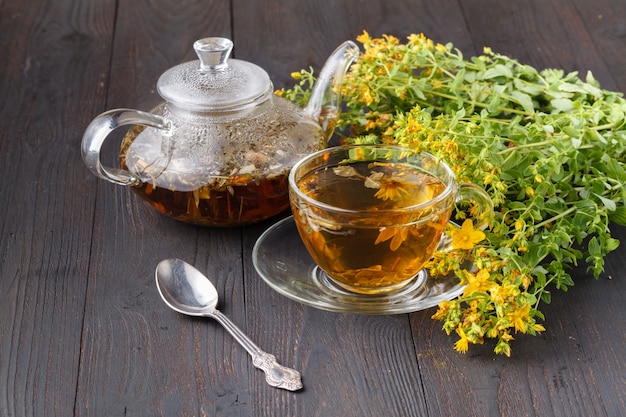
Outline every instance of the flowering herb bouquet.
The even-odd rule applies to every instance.
[[[444,331],[458,335],[454,348],[465,353],[471,345],[494,339],[496,353],[510,355],[514,333],[534,334],[545,330],[540,305],[550,302],[552,289],[565,290],[575,284],[567,270],[583,261],[596,278],[604,272],[604,257],[619,246],[619,241],[611,236],[610,223],[626,225],[626,101],[620,93],[603,90],[589,73],[584,81],[577,74],[551,69],[541,71],[485,48],[482,55],[467,59],[450,44],[437,44],[422,35],[410,35],[404,44],[391,35],[373,39],[365,32],[357,38],[365,50],[344,79],[338,127],[344,143],[376,143],[397,144],[416,152],[427,151],[446,161],[454,171],[459,182],[472,182],[484,187],[493,200],[496,213],[489,229],[480,232],[464,217],[473,207],[458,210],[457,218],[463,227],[449,229],[453,250],[436,254],[427,267],[435,274],[454,272],[466,287],[460,298],[440,303],[433,318],[442,321]],[[276,93],[300,104],[308,100],[315,76],[310,68],[291,74],[297,81],[293,88],[280,90]],[[471,271],[464,268],[469,259],[474,267]]]

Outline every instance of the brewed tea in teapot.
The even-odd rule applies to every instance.
[[[128,186],[155,209],[178,220],[205,226],[238,226],[262,221],[287,209],[289,205],[287,177],[292,166],[301,158],[326,146],[337,111],[338,101],[338,86],[348,66],[358,54],[358,47],[352,42],[345,42],[331,55],[319,76],[308,105],[303,109],[273,94],[273,86],[266,72],[254,64],[229,57],[233,42],[223,38],[206,38],[193,44],[200,60],[182,64],[168,70],[159,78],[157,89],[165,101],[148,113],[129,109],[112,110],[97,117],[88,127],[83,138],[82,150],[84,161],[94,174],[109,181]],[[123,138],[120,153],[120,169],[104,168],[100,161],[100,148],[112,130],[125,125],[132,126]]]

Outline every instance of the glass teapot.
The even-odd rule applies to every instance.
[[[236,226],[259,222],[289,208],[287,176],[292,166],[301,158],[325,146],[332,133],[339,107],[339,85],[348,67],[360,52],[355,43],[348,41],[339,46],[328,59],[321,71],[307,106],[303,109],[274,94],[271,80],[263,69],[249,62],[228,58],[234,44],[226,38],[205,38],[193,43],[199,60],[180,64],[163,73],[157,83],[157,90],[165,101],[149,112],[127,109],[110,110],[96,117],[87,128],[82,139],[82,154],[85,164],[96,176],[114,183],[128,186],[155,209],[178,220],[204,226]],[[119,168],[103,167],[100,157],[102,145],[112,131],[121,126],[131,126],[121,141]]]

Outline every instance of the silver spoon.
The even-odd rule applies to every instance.
[[[170,259],[159,262],[155,272],[157,288],[164,302],[171,308],[180,313],[195,316],[211,317],[217,321],[245,348],[252,357],[254,366],[264,371],[267,383],[272,386],[294,391],[302,388],[301,376],[298,371],[280,365],[274,356],[263,351],[253,342],[233,323],[222,313],[216,309],[218,298],[217,290],[207,277],[191,265],[179,259]]]

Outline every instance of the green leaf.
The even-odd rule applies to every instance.
[[[534,106],[531,97],[527,94],[523,92],[519,91],[512,91],[510,94],[514,101],[523,107],[524,111],[529,114],[534,114]]]
[[[626,183],[626,170],[622,164],[613,158],[606,154],[604,154],[601,159],[603,163],[602,171],[613,178],[623,183]]]
[[[558,112],[564,113],[569,111],[573,109],[574,105],[572,101],[568,98],[557,98],[550,101],[550,103],[551,107]]]
[[[487,111],[492,114],[496,114],[498,113],[501,102],[501,100],[499,96],[494,94],[488,104]]]
[[[563,274],[563,275],[558,278],[555,286],[559,289],[563,291],[567,291],[569,286],[570,287],[574,286],[574,284],[573,280],[569,274]]]
[[[588,93],[588,91],[582,83],[580,84],[567,83],[563,83],[558,86],[558,90],[561,91],[573,93],[586,94]]]
[[[529,264],[533,266],[537,265],[548,255],[549,251],[548,247],[542,243],[534,244],[529,245],[528,255],[528,260]],[[538,273],[538,270],[534,271]],[[545,281],[545,274],[544,279]]]
[[[544,86],[537,84],[533,84],[525,82],[515,77],[514,82],[515,88],[532,96],[536,96],[541,94],[544,90]]]
[[[506,78],[512,78],[513,74],[510,68],[501,64],[497,64],[496,66],[485,71],[483,75],[483,79],[490,79],[502,76]]]
[[[551,300],[551,294],[549,291],[545,290],[541,293],[540,297],[543,303],[544,302],[546,304],[550,304]]]
[[[619,239],[609,238],[604,242],[604,248],[607,253],[613,251],[619,247],[620,243]]]
[[[613,211],[609,213],[609,219],[617,224],[624,226],[626,226],[626,207],[622,206],[618,207]]]
[[[572,138],[579,138],[580,136],[580,131],[573,127],[569,126],[565,126],[562,130],[565,134]]]
[[[604,197],[595,193],[594,193],[602,202],[607,209],[608,210],[612,212],[616,210],[617,208],[616,202],[610,199]]]
[[[601,246],[599,242],[598,241],[597,237],[594,236],[589,242],[588,244],[588,248],[589,254],[593,257],[601,256]]]

